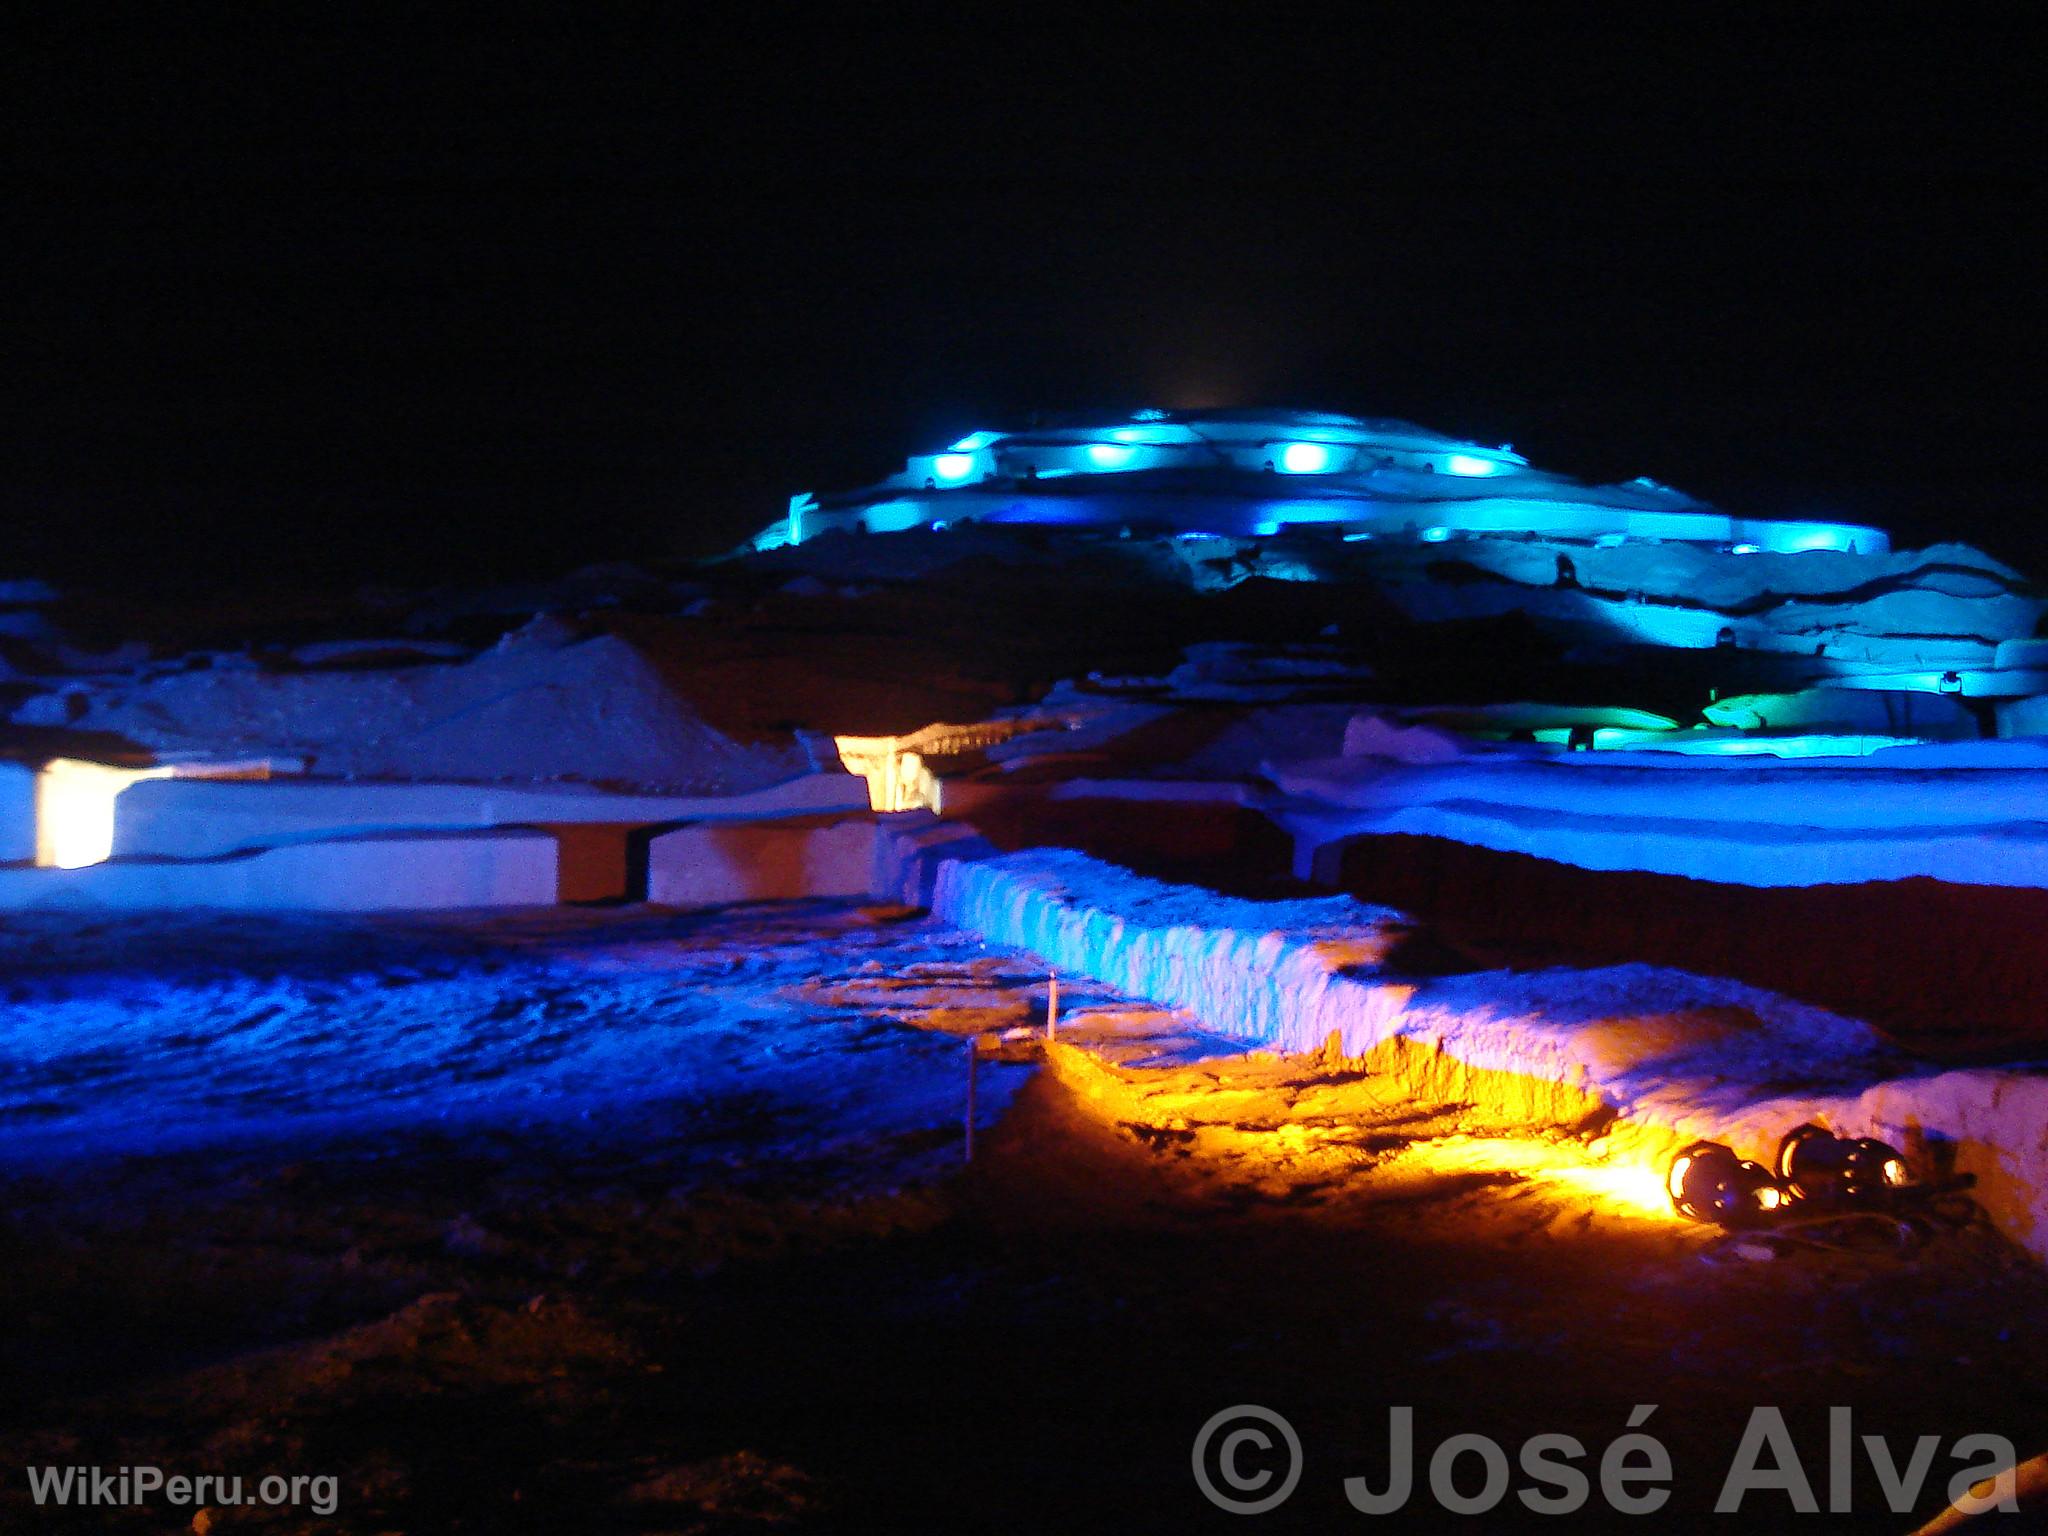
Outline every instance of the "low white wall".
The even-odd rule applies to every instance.
[[[836,771],[809,775],[755,793],[711,798],[616,794],[579,785],[537,788],[445,783],[388,783],[291,779],[255,780],[166,779],[141,783],[124,792],[116,802],[114,851],[117,857],[204,858],[248,849],[380,832],[588,822],[653,824],[718,817],[751,817],[865,809],[869,799],[864,779]]]
[[[2048,775],[2039,743],[1977,742],[1901,748],[1852,759],[1701,759],[1679,754],[1588,752],[1538,759],[1507,754],[1423,767],[1350,757],[1268,767],[1284,796],[1269,813],[1296,838],[1296,874],[1324,879],[1317,856],[1336,857],[1344,840],[1364,835],[1422,835],[1599,870],[1631,870],[1758,886],[1801,886],[1926,877],[1960,884],[2048,888]]]
[[[1766,1162],[1787,1130],[1813,1120],[1846,1135],[1877,1135],[1977,1179],[1975,1196],[2004,1232],[2048,1260],[2048,1075],[2019,1069],[1937,1072],[1898,1054],[1865,1025],[1727,982],[1642,966],[1402,980],[1380,969],[1403,919],[1344,897],[1258,903],[1144,879],[1073,852],[1051,849],[1001,855],[974,841],[938,838],[929,828],[910,830],[878,864],[878,883],[900,890],[930,888],[934,914],[991,941],[1031,951],[1062,972],[1087,976],[1149,1000],[1188,1010],[1212,1030],[1293,1053],[1320,1050],[1333,1039],[1349,1058],[1394,1048],[1419,1090],[1480,1101],[1507,1098],[1535,1124],[1583,1125],[1592,1111],[1616,1116],[1604,1133],[1615,1152],[1659,1174],[1683,1143],[1709,1136]]]
[[[0,761],[0,864],[32,861],[36,851],[36,801],[34,772],[24,764]]]
[[[999,850],[968,824],[940,820],[928,813],[916,812],[885,816],[878,823],[869,893],[875,900],[919,907],[933,906],[938,873],[950,862],[965,862],[998,856]]]
[[[649,842],[648,898],[652,903],[682,906],[708,906],[750,901],[868,895],[873,877],[877,823],[870,815],[826,822],[810,819],[696,824],[658,835]]]
[[[302,844],[216,859],[189,861],[120,859],[76,869],[0,868],[0,908],[310,910],[356,911],[440,909],[551,904],[557,899],[556,839],[544,833],[513,829],[483,833],[400,835]]]
[[[1760,887],[1806,887],[1925,878],[1963,885],[2048,889],[2048,822],[2012,822],[1975,828],[1905,827],[1856,830],[1780,828],[1741,822],[1633,822],[1592,812],[1577,814],[1476,804],[1399,806],[1380,811],[1275,810],[1272,817],[1295,838],[1294,872],[1300,877],[1334,884],[1346,841],[1359,837],[1400,834],[1433,837],[1503,853],[1521,854],[1594,871],[1630,871]]]
[[[2024,738],[2048,735],[2048,694],[2000,702],[1996,707],[1997,734],[2001,738]]]

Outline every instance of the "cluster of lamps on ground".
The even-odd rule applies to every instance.
[[[1779,1146],[1776,1171],[1740,1157],[1724,1144],[1697,1141],[1673,1160],[1666,1185],[1674,1210],[1693,1220],[1729,1227],[1754,1226],[1797,1207],[1823,1212],[1881,1208],[1915,1186],[1902,1155],[1877,1138],[1841,1138],[1817,1125],[1806,1124],[1790,1132]]]

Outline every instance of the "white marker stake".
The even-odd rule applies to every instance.
[[[1056,1038],[1058,1018],[1059,987],[1057,972],[1050,974],[1046,1019],[1046,1036],[1049,1041]]]
[[[967,1041],[968,1063],[966,1105],[964,1128],[964,1161],[971,1163],[974,1149],[976,1078],[978,1054],[978,1040],[970,1035]]]

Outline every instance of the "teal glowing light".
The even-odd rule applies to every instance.
[[[1001,434],[991,431],[981,430],[972,433],[952,445],[949,451],[953,453],[971,453],[990,446],[999,440]]]
[[[1447,473],[1460,476],[1473,477],[1489,476],[1497,473],[1500,467],[1495,461],[1466,454],[1450,454],[1444,460],[1444,468]]]
[[[954,483],[967,479],[975,469],[975,458],[971,452],[950,452],[935,456],[933,463],[933,473],[939,481]]]
[[[1284,472],[1294,474],[1311,474],[1325,472],[1330,466],[1332,455],[1330,449],[1324,444],[1312,442],[1295,442],[1287,445],[1280,454],[1279,466]]]
[[[811,493],[806,492],[791,496],[788,503],[788,518],[787,543],[792,546],[801,544],[805,535],[805,513],[817,511],[817,501]]]
[[[1761,552],[1760,546],[1753,543],[1739,543],[1731,546],[1730,553],[1737,555],[1749,555]]]
[[[862,522],[870,533],[892,533],[927,526],[930,521],[926,511],[926,504],[914,497],[892,499],[871,505],[864,512]]]
[[[1438,543],[1447,541],[1451,535],[1451,528],[1438,526],[1426,528],[1419,534],[1423,542]]]
[[[1788,552],[1803,552],[1820,550],[1841,551],[1847,541],[1841,530],[1821,528],[1796,535],[1786,545]]]
[[[1087,446],[1087,455],[1092,465],[1097,469],[1110,470],[1121,468],[1131,459],[1135,449],[1122,443],[1093,443]]]

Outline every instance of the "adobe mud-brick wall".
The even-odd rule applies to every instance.
[[[1347,893],[1413,913],[1450,940],[1518,956],[1600,962],[1637,960],[1733,978],[1863,1018],[1912,1048],[1952,1060],[2048,1043],[2048,890],[1964,885],[1924,878],[1796,887],[1760,887],[1630,871],[1602,871],[1425,836],[1390,834],[1361,836],[1320,852],[1317,873]]]
[[[0,761],[0,864],[34,860],[36,848],[36,803],[35,774],[26,764]]]
[[[555,839],[535,830],[506,829],[474,833],[396,835],[304,843],[222,858],[199,860],[113,860],[76,869],[0,868],[0,909],[163,910],[205,908],[245,911],[352,911],[453,909],[554,904],[557,896],[557,860]]]
[[[690,907],[784,899],[867,897],[873,879],[877,822],[871,814],[846,818],[788,818],[772,821],[699,823],[662,833],[648,843],[647,899],[653,903]]]

